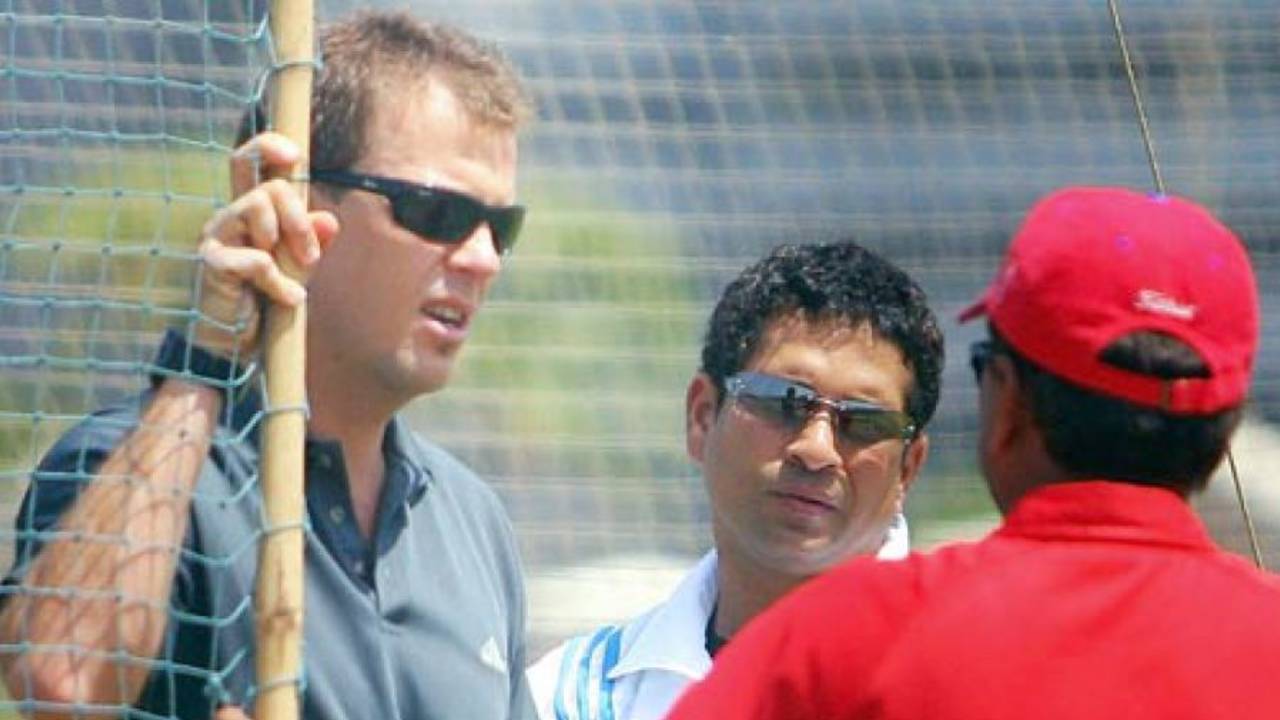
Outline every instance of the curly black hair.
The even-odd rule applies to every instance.
[[[901,269],[854,242],[847,240],[814,244],[783,244],[749,267],[727,286],[711,315],[702,350],[702,369],[723,393],[725,379],[742,369],[756,352],[766,331],[775,320],[799,312],[807,321],[833,321],[855,327],[867,322],[877,335],[892,342],[901,351],[914,378],[906,399],[906,410],[919,430],[932,418],[938,402],[944,355],[943,335],[922,288]]]

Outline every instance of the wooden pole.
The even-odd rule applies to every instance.
[[[298,720],[300,713],[301,648],[303,639],[304,447],[306,426],[305,355],[306,305],[291,308],[273,306],[267,311],[265,343],[265,376],[268,413],[264,422],[261,472],[267,527],[262,543],[255,592],[257,693],[253,714],[256,720]],[[295,142],[303,153],[289,176],[297,179],[308,171],[311,89],[314,65],[314,14],[311,0],[271,0],[270,26],[277,57],[271,88],[271,127]],[[302,273],[284,251],[276,257],[287,275],[300,280]],[[306,199],[306,182],[295,180],[296,190]]]

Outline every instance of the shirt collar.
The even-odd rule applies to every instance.
[[[387,465],[386,469],[389,487],[403,484],[403,497],[414,503],[423,496],[433,477],[430,468],[425,461],[427,453],[421,446],[420,441],[399,416],[392,416],[383,438],[383,452]],[[229,411],[229,422],[231,431],[258,446],[262,422],[265,418],[263,411],[263,388],[255,386],[241,394]],[[309,447],[313,445],[324,446],[328,441],[317,438],[308,434],[306,442]],[[403,483],[397,482],[400,477],[406,478]]]
[[[420,441],[399,416],[393,416],[384,437],[383,452],[387,462],[388,481],[394,476],[404,475],[404,482],[400,483],[404,499],[413,504],[422,498],[434,478],[431,469],[425,460],[427,454],[420,445]]]
[[[716,581],[716,554],[714,550],[705,555],[689,574],[685,576],[667,601],[650,612],[637,627],[635,638],[625,649],[609,675],[612,680],[634,672],[658,669],[670,671],[696,680],[704,676],[710,669],[711,659],[704,646],[704,630],[718,593]]]
[[[685,576],[667,601],[653,610],[637,629],[635,638],[625,649],[609,675],[613,679],[635,672],[658,669],[667,670],[696,680],[704,676],[710,668],[712,660],[705,647],[705,629],[718,596],[716,551],[712,550],[705,555],[690,573]],[[876,557],[881,560],[898,560],[909,554],[909,531],[905,517],[899,513],[893,519],[887,531],[885,541]]]
[[[875,557],[880,560],[899,560],[905,558],[910,553],[909,530],[905,516],[900,513],[893,517],[887,529],[884,542]]]
[[[1084,539],[1178,546],[1209,550],[1215,547],[1207,531],[1186,500],[1171,490],[1117,481],[1083,480],[1046,485],[1033,490],[1017,502],[999,530],[998,534],[1039,539]]]
[[[417,444],[418,440],[399,417],[393,417],[384,434],[382,449],[385,462],[385,482],[380,503],[380,510],[393,508],[405,502],[413,504],[422,498],[434,476],[425,460],[425,454]],[[307,477],[326,480],[333,476],[333,468],[339,467],[343,461],[341,447],[337,441],[308,434],[305,445],[309,460]]]

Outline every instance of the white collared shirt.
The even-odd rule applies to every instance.
[[[712,665],[705,646],[705,629],[718,597],[716,552],[712,550],[684,577],[668,600],[621,626],[607,626],[573,638],[553,649],[528,669],[527,675],[540,720],[661,720],[688,686],[704,677]],[[877,556],[881,560],[900,559],[909,553],[909,538],[905,517],[896,517]]]

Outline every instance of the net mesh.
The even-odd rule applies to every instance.
[[[709,512],[696,469],[684,456],[683,391],[697,364],[705,321],[720,290],[740,269],[777,243],[852,237],[899,263],[923,284],[945,325],[948,358],[929,460],[907,503],[916,548],[980,533],[996,521],[975,463],[976,397],[966,350],[982,329],[954,323],[955,313],[985,286],[1021,213],[1040,195],[1065,183],[1153,186],[1107,4],[1040,0],[954,0],[946,3],[862,2],[665,2],[649,1],[490,2],[422,2],[415,7],[497,40],[524,70],[541,108],[523,146],[521,192],[534,209],[524,243],[506,270],[450,390],[422,401],[414,415],[422,429],[459,453],[502,490],[517,525],[529,570],[534,647],[589,625],[628,617],[661,598],[709,544]],[[1276,163],[1280,68],[1274,3],[1127,1],[1119,4],[1168,189],[1197,198],[1227,219],[1250,247],[1263,294],[1263,336],[1249,426],[1234,446],[1265,547],[1276,547],[1265,470],[1275,458],[1274,422],[1280,419],[1277,307]],[[1239,552],[1249,549],[1229,483],[1220,478],[1201,506],[1221,541]]]
[[[529,574],[533,654],[568,633],[633,614],[661,597],[709,544],[709,513],[698,476],[684,454],[684,389],[697,364],[703,325],[719,291],[740,269],[776,243],[852,236],[898,263],[922,282],[944,322],[949,356],[930,460],[907,505],[916,548],[978,534],[995,521],[974,463],[975,393],[964,359],[979,330],[950,320],[986,282],[1023,210],[1041,194],[1064,183],[1151,185],[1150,175],[1106,4],[1036,0],[955,0],[945,3],[813,0],[805,3],[636,0],[474,0],[468,3],[415,2],[415,13],[451,21],[499,43],[521,67],[540,104],[539,118],[522,145],[521,193],[533,212],[448,389],[416,403],[406,414],[419,430],[457,454],[497,487],[514,519]],[[12,508],[49,443],[87,413],[144,386],[160,328],[190,323],[195,231],[226,195],[226,157],[237,119],[272,64],[258,2],[0,1],[0,305],[0,499]],[[1120,6],[1167,184],[1220,212],[1251,248],[1263,297],[1263,337],[1249,421],[1234,450],[1266,549],[1280,547],[1263,472],[1277,457],[1274,423],[1280,420],[1280,289],[1276,153],[1280,148],[1280,9],[1268,2],[1129,0]],[[1213,492],[1199,503],[1218,538],[1235,550],[1246,548],[1233,498]],[[230,651],[221,667],[171,669],[217,690],[240,659]],[[321,20],[352,10],[355,2],[323,2]],[[210,567],[233,564],[236,551],[203,561]]]
[[[123,532],[86,535],[64,530],[40,516],[37,503],[16,507],[33,476],[36,496],[74,495],[93,482],[138,491],[138,478],[127,475],[95,477],[101,443],[135,429],[139,391],[148,385],[160,332],[169,327],[188,332],[198,319],[191,305],[199,273],[194,253],[200,225],[226,198],[228,150],[236,119],[257,95],[274,62],[260,2],[9,0],[0,4],[0,373],[0,501],[16,529],[4,533],[3,563],[25,573],[36,550],[54,540],[121,546],[145,555],[149,549]],[[192,583],[192,572],[209,581],[209,608],[187,604],[179,592],[164,611],[174,633],[202,633],[210,639],[209,661],[198,662],[176,655],[172,633],[154,658],[130,655],[127,642],[46,647],[34,642],[3,648],[4,654],[25,656],[32,664],[60,656],[72,665],[110,655],[120,668],[158,669],[146,708],[124,712],[123,704],[66,707],[36,700],[32,677],[20,673],[8,709],[149,717],[189,716],[191,694],[206,702],[251,702],[253,687],[234,699],[226,693],[231,676],[252,677],[244,647],[228,646],[219,630],[251,611],[247,588],[234,582],[233,569],[255,555],[261,523],[246,537],[231,539],[224,552],[180,557],[179,583]],[[104,602],[126,611],[148,601],[108,585],[73,594],[36,586],[23,592],[62,603],[66,622],[76,628],[76,615]],[[65,434],[96,410],[110,404],[119,410],[98,420],[95,432]],[[195,507],[243,506],[244,496],[196,496]],[[60,436],[59,462],[38,467],[42,457]],[[230,394],[248,380],[236,375],[220,385]],[[2,598],[9,603],[17,586],[5,585]],[[190,375],[180,363],[171,373]]]

